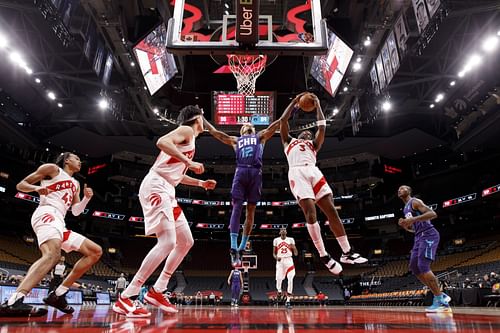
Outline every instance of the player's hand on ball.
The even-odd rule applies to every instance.
[[[92,188],[88,187],[87,188],[87,184],[84,184],[84,190],[83,188],[84,197],[88,199],[91,199],[93,195],[93,191]]]
[[[216,186],[217,182],[215,180],[209,179],[202,182],[202,187],[206,190],[213,190]]]
[[[197,174],[202,174],[204,171],[204,167],[202,163],[194,162],[195,161],[190,161],[188,165],[188,169],[196,173]]]

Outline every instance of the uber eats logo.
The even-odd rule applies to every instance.
[[[258,34],[259,4],[259,0],[238,0],[239,3],[237,13],[237,41],[246,44],[254,44],[258,42]]]

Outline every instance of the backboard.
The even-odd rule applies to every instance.
[[[174,5],[173,17],[168,22],[167,50],[172,53],[181,55],[186,54],[206,54],[215,55],[238,54],[306,55],[319,55],[327,53],[328,45],[326,24],[322,17],[320,0],[291,0],[285,1],[265,0],[173,0],[169,3]]]

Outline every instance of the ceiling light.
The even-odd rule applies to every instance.
[[[371,40],[369,36],[367,36],[363,43],[364,46],[369,46],[371,44]]]
[[[225,13],[227,15],[229,15],[229,11],[225,10],[224,14]]]
[[[133,67],[135,67],[135,62],[131,61],[133,62],[130,62],[130,65]]]
[[[346,85],[343,89],[344,92],[347,92],[348,91],[348,87]]]
[[[63,106],[63,104],[61,103],[57,103],[57,106],[60,108],[64,107]]]
[[[361,62],[362,58],[358,56],[356,59],[356,62],[359,62],[357,63]]]
[[[431,109],[435,107],[435,104],[430,104],[430,106],[429,106]]]
[[[10,53],[9,58],[11,61],[19,65],[25,64],[25,63],[22,58],[22,57],[18,52],[14,51],[15,52]]]
[[[50,91],[47,93],[48,98],[52,99],[50,100],[55,100],[56,98],[56,96],[54,92]]]
[[[334,108],[333,111],[333,116],[337,115],[339,111],[339,109],[338,108]]]
[[[159,113],[159,109],[157,108],[155,108],[154,107],[153,112],[158,115]]]
[[[464,77],[465,73],[463,70],[458,73],[458,77],[461,77],[459,78]]]
[[[353,71],[356,72],[360,69],[361,69],[362,66],[361,63],[357,62],[353,64]]]
[[[391,102],[387,100],[382,103],[382,109],[383,111],[387,111],[391,110],[392,106]]]
[[[456,83],[456,81],[452,81],[448,84],[451,86],[454,86]]]
[[[35,78],[35,82],[38,84],[42,83],[40,82],[42,81],[38,78]]]
[[[98,105],[100,109],[104,110],[108,108],[109,106],[109,105],[108,101],[104,98],[103,98],[99,101]]]
[[[436,97],[435,102],[440,102],[442,99],[443,101],[444,95],[443,93],[439,93]]]
[[[144,86],[143,89],[146,90],[147,90],[147,86]]]
[[[470,56],[465,66],[465,68],[470,69],[475,67],[481,63],[482,59],[478,54],[474,54]]]
[[[223,5],[228,9],[229,9],[229,5],[230,4],[226,3]]]
[[[5,48],[8,44],[8,40],[4,37],[6,36],[0,35],[0,48]]]
[[[27,74],[29,75],[33,74],[33,70],[31,68],[27,67],[24,68]]]
[[[496,49],[496,48],[498,44],[498,37],[494,36],[489,36],[489,37],[485,39],[482,45],[482,49],[487,52],[491,52]]]

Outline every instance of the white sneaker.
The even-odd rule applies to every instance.
[[[335,275],[339,275],[342,271],[343,269],[341,265],[341,264],[336,261],[328,254],[325,256],[319,258],[328,269],[331,273]]]
[[[340,259],[340,260],[342,263],[351,264],[362,264],[368,262],[368,259],[367,259],[363,257],[360,254],[350,251],[349,252],[342,255]]]

